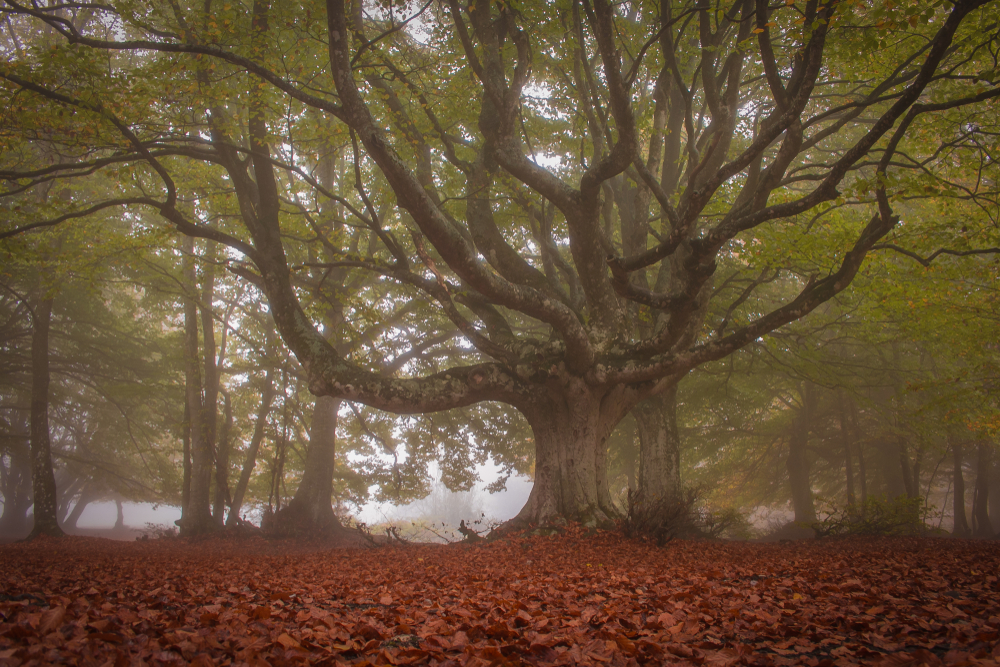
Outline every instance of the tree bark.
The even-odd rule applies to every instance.
[[[673,384],[662,393],[642,402],[633,409],[640,446],[640,463],[638,485],[638,490],[646,500],[651,501],[666,498],[674,498],[680,493],[680,447],[676,411],[677,385]]]
[[[841,440],[844,451],[845,471],[846,495],[847,506],[853,506],[856,502],[852,450],[852,440],[848,426],[847,417],[846,400],[842,389],[838,391],[838,406],[840,422],[840,432]]]
[[[993,456],[990,468],[989,480],[990,488],[988,503],[988,511],[991,519],[991,523],[996,535],[1000,535],[1000,457]]]
[[[977,453],[977,473],[975,485],[974,500],[972,511],[975,537],[992,537],[994,533],[993,527],[990,520],[989,507],[990,486],[989,481],[992,459],[992,453],[990,445],[982,441],[978,444]]]
[[[66,518],[64,522],[64,526],[66,530],[75,530],[79,519],[86,507],[92,502],[97,499],[97,495],[94,491],[92,485],[86,484],[82,490],[79,498]]]
[[[123,503],[121,498],[116,498],[115,502],[116,504],[116,521],[114,525],[115,530],[124,530],[124,520]]]
[[[953,494],[954,522],[953,535],[957,537],[968,537],[970,533],[965,507],[965,484],[962,470],[963,460],[963,446],[958,443],[952,443],[953,455]]]
[[[266,422],[275,394],[273,382],[273,372],[269,369],[266,374],[260,407],[256,416],[254,430],[237,485],[233,494],[226,525],[233,526],[237,524],[240,518],[240,512],[247,488],[255,466],[259,450],[264,438]]]
[[[49,371],[49,332],[53,299],[49,296],[38,302],[34,309],[32,321],[32,383],[30,429],[30,440],[34,510],[34,524],[28,539],[41,535],[60,536],[64,534],[58,523],[58,498],[52,462],[48,417],[50,376]]]
[[[215,331],[214,311],[216,244],[212,241],[207,241],[204,255],[202,288],[199,307],[202,331],[203,346],[204,382],[202,421],[204,425],[205,448],[211,453],[216,480],[219,476],[218,445],[218,398],[220,390],[220,382]],[[216,485],[216,501],[213,507],[213,518],[218,526],[223,526],[224,498],[220,504],[218,497],[220,490]]]
[[[215,526],[211,514],[211,498],[210,494],[212,463],[212,456],[206,434],[198,342],[198,306],[194,297],[195,291],[194,243],[192,237],[184,237],[183,283],[187,292],[184,296],[184,354],[186,397],[189,418],[188,425],[190,437],[191,462],[190,493],[187,505],[182,508],[182,517],[177,522],[182,536],[198,535],[213,530]]]
[[[601,469],[606,461],[607,439],[614,427],[636,403],[620,389],[611,391],[590,387],[580,378],[565,376],[552,383],[546,392],[536,395],[532,405],[520,407],[533,431],[536,455],[534,483],[527,502],[518,515],[510,522],[511,526],[549,525],[562,519],[577,521],[589,527],[612,527],[618,512],[611,501],[607,485],[600,482],[606,479],[606,471]]]
[[[32,506],[32,486],[29,448],[15,443],[8,451],[8,466],[4,467],[0,461],[0,480],[4,497],[3,513],[0,517],[0,535],[7,537],[24,538],[30,531],[27,515],[27,510]]]
[[[218,435],[216,447],[215,483],[215,497],[213,509],[213,518],[218,526],[224,526],[225,510],[229,497],[229,463],[233,423],[233,415],[231,401],[228,392],[223,392],[224,420]]]
[[[815,398],[815,391],[809,383],[804,383],[801,393],[802,404],[794,420],[789,438],[789,450],[786,467],[788,473],[795,523],[813,523],[816,519],[815,509],[810,479],[810,466],[808,458],[808,444],[811,421],[813,417]]]
[[[336,432],[340,400],[327,397],[317,397],[314,407],[304,473],[295,495],[285,508],[276,513],[274,525],[276,531],[285,534],[309,533],[340,528],[340,524],[333,510],[333,478],[336,448]]]

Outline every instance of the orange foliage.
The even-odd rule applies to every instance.
[[[73,537],[0,546],[0,665],[68,663],[121,667],[140,664],[343,665],[629,665],[633,664],[754,665],[997,665],[1000,660],[1000,547],[997,543],[915,538],[826,540],[787,544],[762,544],[674,541],[664,548],[628,541],[607,532],[587,537],[573,527],[562,537],[514,537],[476,544],[387,546],[376,549],[338,549],[253,539],[158,540],[132,543]]]

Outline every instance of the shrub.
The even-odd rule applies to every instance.
[[[676,537],[686,538],[699,537],[716,538],[728,533],[739,532],[747,527],[745,518],[733,509],[714,511],[698,506],[701,494],[700,489],[690,488],[682,490],[678,495],[649,499],[640,491],[628,490],[625,516],[619,522],[619,528],[625,536],[631,538],[650,539],[662,546]]]
[[[924,505],[923,498],[902,495],[890,500],[884,496],[870,497],[862,503],[854,503],[841,508],[836,508],[826,513],[823,519],[811,525],[817,537],[851,535],[905,536],[920,535],[927,531],[926,521],[933,508]]]

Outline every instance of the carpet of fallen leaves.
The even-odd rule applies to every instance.
[[[375,549],[332,549],[256,538],[120,542],[76,536],[0,546],[0,666],[65,663],[113,666],[170,664],[313,665],[664,665],[1000,665],[1000,543],[939,539],[845,539],[776,544],[675,541],[663,548],[627,541],[609,532],[586,536],[573,529],[554,537],[513,537],[475,544],[385,546]]]

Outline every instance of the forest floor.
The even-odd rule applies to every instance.
[[[588,536],[571,527],[563,536],[507,537],[496,541],[449,545],[391,545],[366,549],[331,549],[328,545],[252,538],[165,539],[129,542],[84,537],[50,538],[0,546],[0,665],[69,663],[120,667],[143,664],[354,665],[613,665],[1000,665],[1000,542],[913,538],[847,538],[768,544],[676,540],[661,548],[602,532]]]

